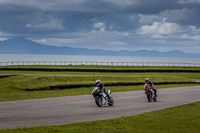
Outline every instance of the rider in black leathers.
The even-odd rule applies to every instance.
[[[100,80],[96,80],[96,87],[100,87],[100,91],[103,91],[107,96],[109,100],[110,98],[109,94],[108,94],[106,89],[105,89],[103,84],[102,84]]]
[[[155,96],[157,95],[157,91],[154,87],[154,85],[152,81],[151,82],[149,78],[146,78],[145,81],[144,85],[145,84],[149,84],[150,86],[154,92]]]

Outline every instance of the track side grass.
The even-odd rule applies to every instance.
[[[74,133],[126,133],[130,132],[131,133],[145,133],[143,132],[152,133],[198,133],[200,130],[200,102],[195,102],[197,103],[193,103],[189,104],[161,110],[142,114],[133,116],[117,118],[115,119],[105,120],[101,120],[89,122],[85,122],[69,124],[65,125],[53,126],[49,126],[29,128],[20,128],[9,130],[0,130],[0,132],[7,133],[25,133],[29,132],[34,133],[47,133],[52,132],[65,133],[67,132]]]
[[[62,74],[56,72],[52,74],[48,73],[49,74],[43,73],[36,75],[12,76],[14,77],[4,78],[0,79],[0,101],[9,101],[18,100],[33,99],[55,97],[77,95],[91,94],[93,87],[86,87],[60,90],[56,90],[34,91],[25,91],[22,89],[34,89],[47,87],[57,85],[65,85],[78,84],[76,85],[83,84],[95,84],[96,79],[100,79],[104,83],[116,83],[139,82],[143,83],[145,78],[148,77],[154,82],[167,82],[171,81],[182,82],[191,82],[190,78],[195,79],[200,79],[200,75],[195,73],[172,73],[174,74],[166,73],[95,73],[95,75],[91,75],[91,73],[77,72],[62,73]],[[143,86],[106,86],[104,87],[111,89],[112,92],[121,92],[126,91],[141,90]],[[162,85],[161,88],[173,87],[180,86],[185,86],[196,85],[194,84],[187,85],[181,84],[183,85]],[[159,88],[158,85],[155,85],[156,88]]]
[[[116,73],[112,72],[113,73],[107,72],[51,72],[35,71],[0,71],[0,74],[28,74],[32,75],[30,74],[41,75],[47,75],[54,76],[58,75],[60,76],[64,75],[67,76],[72,75],[89,76],[135,76],[142,75],[148,77],[152,76],[153,75],[162,75],[167,77],[168,76],[179,76],[188,78],[193,79],[200,79],[200,73],[189,73],[185,72],[177,73],[173,72],[175,73],[166,73],[168,72],[164,73],[154,72],[138,73],[134,73],[128,72],[130,73],[124,73],[120,72]]]
[[[25,91],[17,89],[11,89],[9,88],[5,90],[0,90],[0,102],[7,101],[23,100],[30,99],[38,99],[42,98],[59,97],[66,96],[83,95],[90,95],[94,87],[88,87],[86,88],[82,87],[84,88],[69,89],[61,90],[57,90],[33,91]],[[106,89],[110,89],[112,93],[113,92],[119,92],[132,91],[141,90],[143,89],[143,85],[139,85],[141,86],[112,86],[106,87]],[[189,84],[180,84],[182,85],[177,84],[175,85],[155,85],[156,89],[169,88],[175,87],[190,86],[194,86],[193,84],[187,85]],[[158,92],[159,94],[159,91]]]
[[[145,78],[148,77],[155,83],[164,82],[192,82],[191,79],[200,79],[200,73],[157,73],[153,72],[143,73],[125,73],[119,72],[115,73],[105,72],[59,72],[53,71],[55,72],[33,71],[0,71],[0,74],[29,74],[31,75],[17,76],[0,79],[0,101],[7,101],[20,100],[40,98],[55,97],[65,96],[78,95],[90,94],[93,87],[87,87],[59,90],[42,90],[43,88],[47,89],[52,86],[56,86],[55,89],[59,89],[59,86],[82,85],[95,84],[95,80],[100,79],[104,84],[108,84],[129,83],[138,82],[143,83]],[[16,67],[29,68],[50,68],[55,69],[57,68],[62,69],[66,68],[75,69],[112,69],[110,70],[119,69],[124,69],[122,70],[131,69],[179,69],[196,70],[200,69],[200,67],[142,67],[120,66],[86,66],[83,65],[79,66],[5,66],[12,68]],[[106,88],[110,88],[112,92],[114,92],[140,90],[143,86],[105,86]],[[193,84],[181,85],[173,84],[175,85],[162,85],[163,88],[181,86],[189,86]],[[25,91],[26,89],[35,90],[31,92]],[[156,84],[155,88],[160,88]],[[6,67],[0,67],[1,69]],[[39,89],[41,91],[35,91]]]
[[[47,87],[53,85],[57,85],[76,84],[94,84],[95,86],[95,81],[98,79],[102,79],[100,80],[104,83],[117,83],[122,82],[120,83],[127,82],[139,82],[143,83],[146,76],[142,75],[137,75],[127,76],[123,75],[119,76],[114,75],[98,76],[89,76],[83,75],[85,76],[79,75],[72,75],[68,76],[62,75],[58,76],[48,75],[27,75],[23,76],[15,76],[8,78],[0,79],[0,87],[5,86],[5,88],[10,87],[8,88],[23,89],[30,88],[28,89],[42,87]],[[161,82],[190,82],[192,81],[188,78],[183,77],[179,76],[171,76],[155,75],[150,76],[150,77],[152,81]]]

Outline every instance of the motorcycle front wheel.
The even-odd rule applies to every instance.
[[[151,95],[149,94],[147,94],[147,98],[150,103],[152,100]]]
[[[95,101],[98,107],[102,107],[102,98],[98,96],[96,98],[95,96]]]

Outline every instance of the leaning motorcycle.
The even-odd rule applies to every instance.
[[[100,91],[100,87],[95,87],[92,92],[92,96],[93,95],[95,99],[95,104],[96,102],[97,106],[101,107],[103,105],[107,105],[108,103],[109,106],[113,106],[114,102],[113,98],[110,96],[109,95],[110,99],[108,97],[105,93]],[[109,90],[106,91],[108,92],[106,93],[111,94],[111,91]]]
[[[149,84],[145,84],[144,87],[145,93],[147,96],[147,98],[149,102],[153,101],[157,101],[157,95],[155,95],[153,90],[152,89]]]

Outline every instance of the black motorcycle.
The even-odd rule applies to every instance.
[[[97,104],[97,106],[101,107],[103,105],[107,105],[108,103],[109,106],[113,106],[114,102],[112,97],[110,95],[108,99],[108,96],[102,91],[100,91],[100,87],[95,87],[92,92],[93,97],[94,96],[96,104]],[[109,90],[106,91],[108,92],[106,93],[111,94],[111,91]]]

